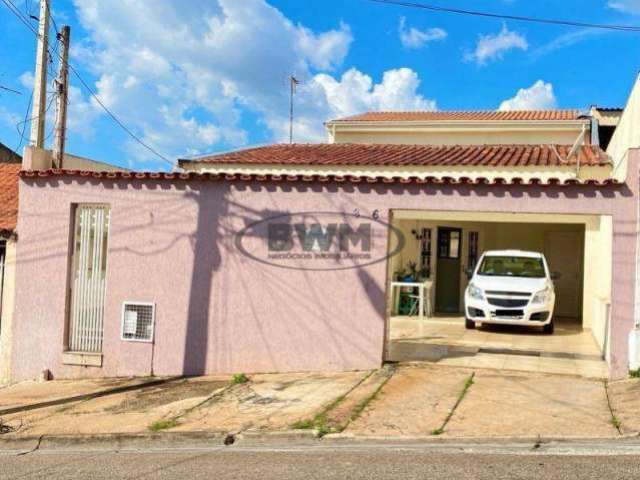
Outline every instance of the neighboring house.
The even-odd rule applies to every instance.
[[[0,163],[19,163],[22,161],[22,157],[6,146],[0,142]]]
[[[0,161],[0,385],[7,382],[10,378],[11,340],[11,328],[14,304],[15,286],[16,228],[18,213],[18,173],[21,167],[20,163]],[[19,156],[10,154],[6,157],[14,161]]]
[[[446,112],[374,113],[326,123],[333,143],[316,145],[274,145],[179,161],[182,173],[107,172],[97,173],[51,169],[32,160],[38,151],[26,151],[24,163],[35,169],[21,173],[21,205],[17,230],[28,248],[19,248],[14,345],[14,379],[32,378],[47,368],[55,377],[199,374],[223,372],[293,371],[370,369],[391,358],[389,350],[392,280],[415,258],[431,284],[429,303],[436,312],[460,316],[465,267],[473,264],[482,250],[493,248],[524,248],[544,251],[564,280],[558,281],[559,311],[583,329],[605,359],[612,379],[627,375],[639,313],[637,287],[638,204],[640,197],[640,83],[636,84],[606,151],[599,145],[601,126],[595,114],[566,111],[526,112]]]

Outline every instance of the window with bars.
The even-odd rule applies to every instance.
[[[73,234],[71,280],[71,292],[68,345],[69,350],[76,352],[98,353],[102,351],[105,292],[110,214],[110,209],[108,205],[85,204],[77,204],[75,208]]]
[[[155,321],[155,305],[151,303],[131,302],[124,302],[123,306],[121,338],[126,341],[152,342],[153,338]]]

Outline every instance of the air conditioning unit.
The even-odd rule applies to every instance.
[[[121,339],[124,341],[147,342],[152,342],[154,337],[155,315],[155,303],[133,302],[123,302],[121,330]]]

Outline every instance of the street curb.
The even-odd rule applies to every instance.
[[[228,432],[167,432],[163,433],[118,434],[86,435],[82,436],[72,435],[46,435],[39,437],[28,437],[0,438],[0,451],[71,450],[83,451],[100,449],[105,450],[118,450],[150,448],[199,448],[217,446],[223,447]]]
[[[289,444],[302,445],[317,444],[320,439],[319,431],[315,430],[284,430],[280,431],[265,432],[255,431],[246,431],[236,436],[236,441],[233,445],[244,446],[254,446],[268,444]]]
[[[498,443],[544,444],[553,442],[560,443],[577,442],[592,443],[636,440],[640,441],[640,433],[627,434],[614,436],[592,437],[568,436],[523,436],[501,437],[444,437],[440,435],[418,436],[362,436],[345,433],[336,433],[323,436],[322,441],[326,443],[344,444],[371,443],[406,444],[477,444]]]
[[[79,401],[89,400],[106,396],[138,390],[166,384],[187,378],[183,376],[178,377],[172,377],[148,381],[144,381],[131,385],[126,385],[97,391],[92,393],[77,395],[69,397],[65,397],[49,401],[8,408],[0,410],[0,415],[9,415],[17,413],[66,404]]]
[[[442,446],[530,445],[535,447],[566,443],[595,444],[606,442],[622,444],[640,445],[640,434],[636,433],[621,436],[595,437],[552,436],[546,437],[477,437],[407,436],[358,436],[342,433],[320,436],[316,430],[283,430],[279,431],[246,431],[238,434],[220,431],[142,433],[136,434],[68,435],[46,435],[38,437],[22,437],[0,438],[0,452],[22,452],[68,450],[78,451],[109,450],[164,449],[168,448],[183,449],[222,448],[272,446],[364,446],[368,445],[391,446]]]

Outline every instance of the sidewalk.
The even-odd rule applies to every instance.
[[[463,368],[417,363],[396,366],[388,365],[377,371],[305,374],[262,374],[233,380],[228,376],[170,379],[159,384],[143,385],[144,380],[130,379],[68,382],[24,383],[0,391],[0,409],[55,399],[102,391],[108,388],[132,387],[137,389],[90,398],[0,416],[0,422],[8,428],[0,437],[2,443],[46,436],[83,436],[134,435],[136,439],[170,433],[175,438],[228,438],[272,435],[300,440],[319,436],[328,439],[418,438],[446,441],[482,439],[613,439],[637,435],[640,430],[640,379],[609,383],[574,376]]]

